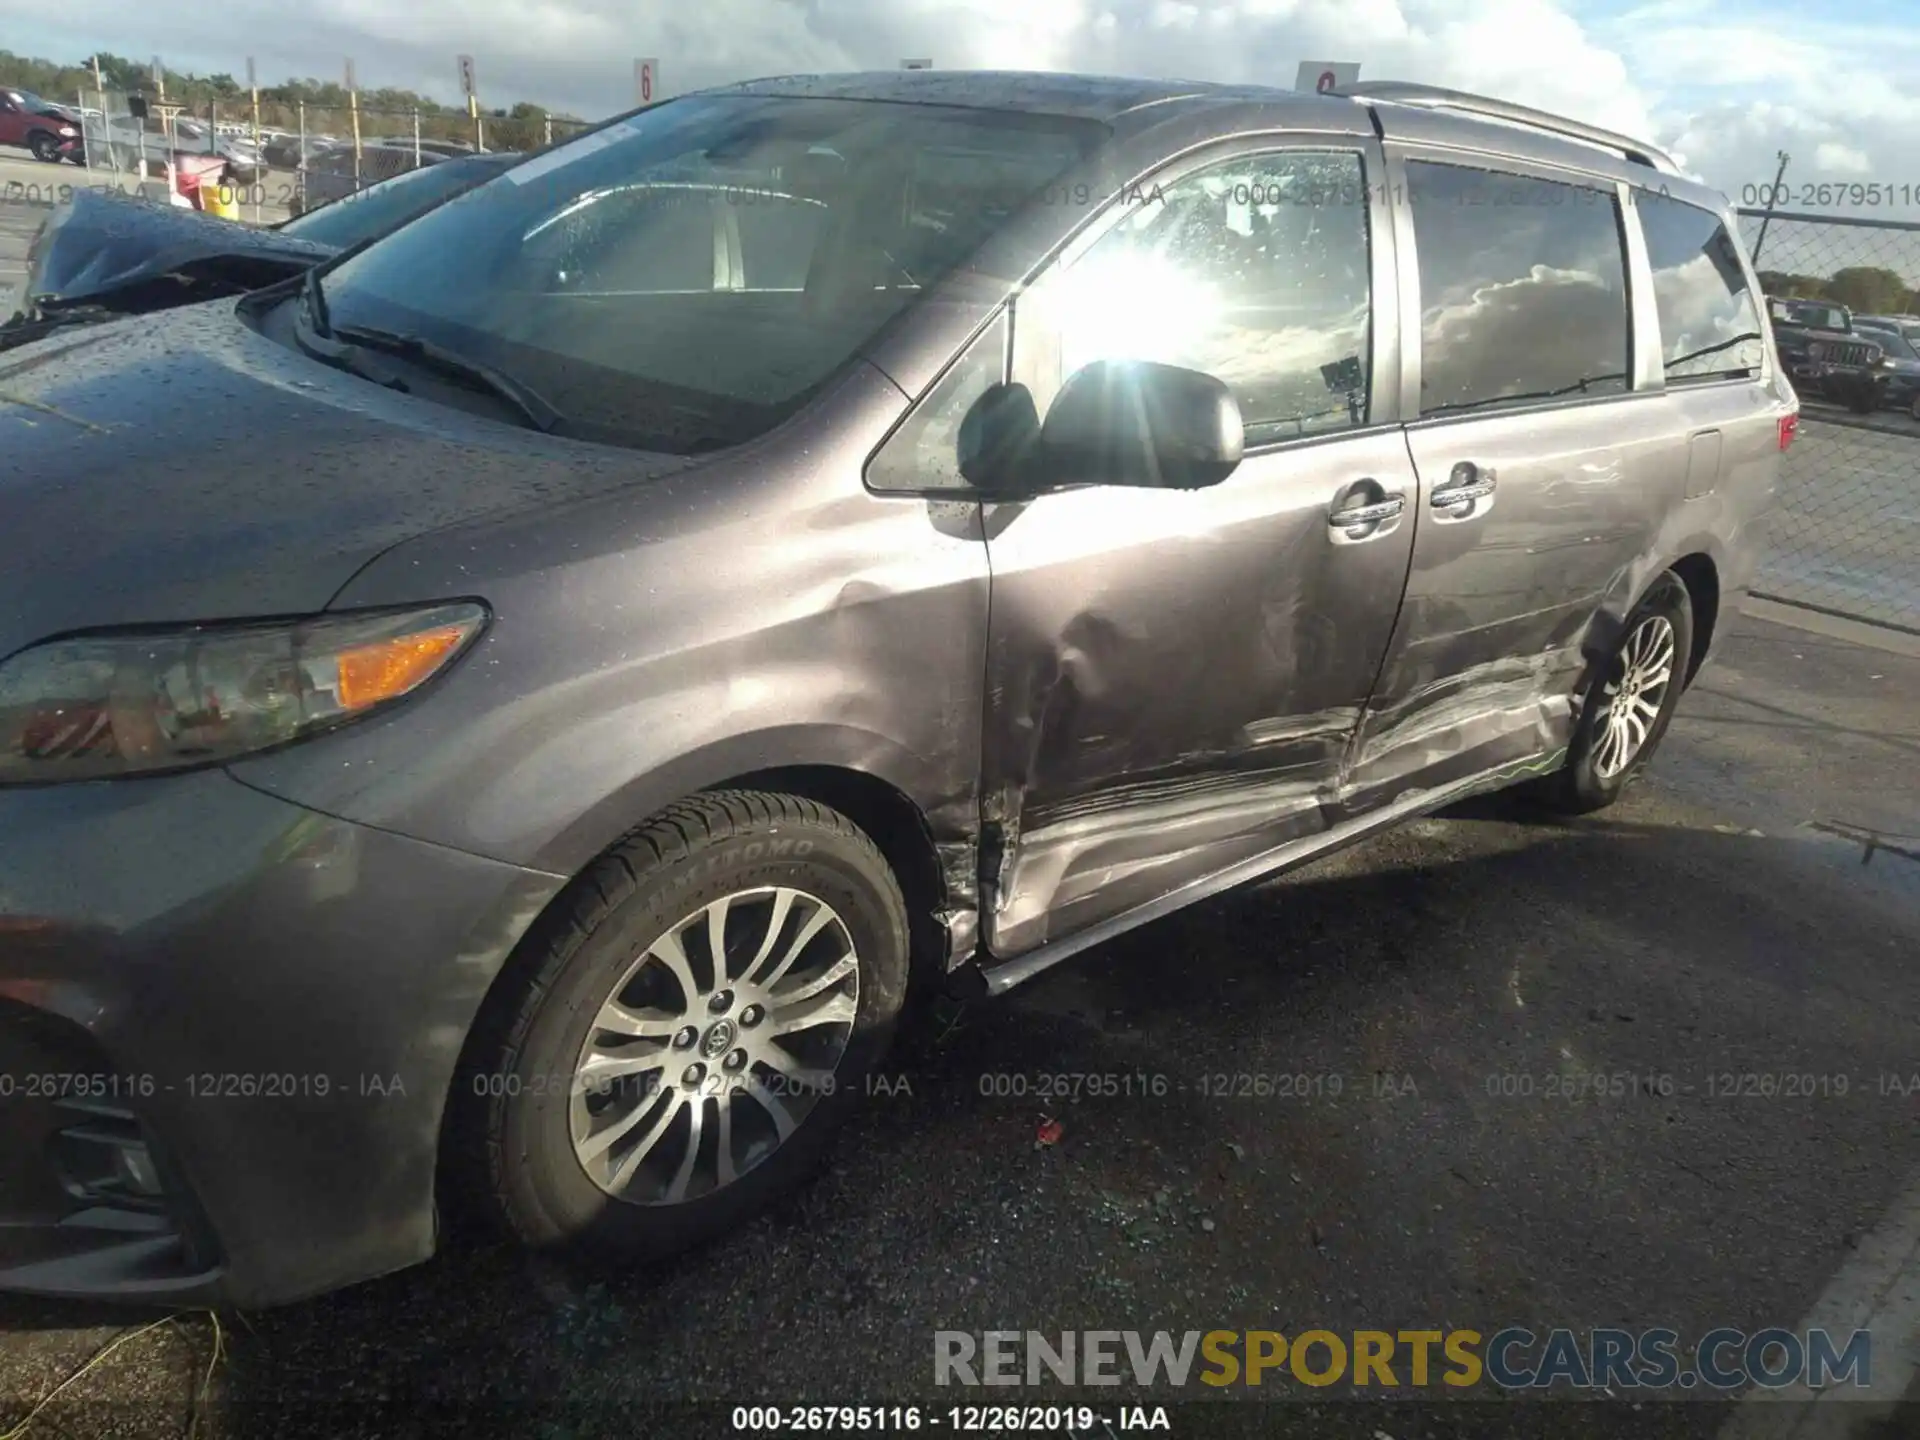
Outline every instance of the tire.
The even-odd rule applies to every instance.
[[[1917,421],[1920,421],[1920,391],[1917,391],[1912,399],[1909,410],[1910,416]]]
[[[1873,384],[1869,382],[1850,391],[1847,397],[1848,407],[1854,414],[1873,414],[1879,407],[1879,392]]]
[[[59,160],[59,142],[57,137],[47,131],[34,131],[28,137],[27,146],[34,159],[43,163],[57,164]]]
[[[481,1218],[532,1248],[604,1263],[632,1263],[665,1257],[731,1230],[801,1182],[816,1168],[890,1044],[906,996],[910,945],[906,906],[898,882],[875,844],[844,816],[810,800],[754,792],[717,792],[681,802],[600,858],[563,894],[524,943],[483,1011],[454,1100],[452,1178],[461,1199],[480,1198]],[[711,971],[710,906],[728,900],[722,931],[731,980],[718,995]],[[601,1023],[611,1016],[647,1038],[622,1042]],[[778,1056],[806,1076],[797,1084],[763,1061]],[[724,1180],[718,1146],[727,1142],[735,1178]],[[815,932],[788,965],[781,960],[810,926]],[[788,1024],[787,1042],[771,1038],[780,1023]],[[788,1126],[762,1098],[770,1092]],[[707,1074],[690,1090],[695,1065]]]
[[[1614,803],[1660,744],[1686,684],[1693,639],[1693,617],[1689,591],[1677,575],[1668,570],[1656,580],[1625,623],[1611,651],[1596,669],[1583,697],[1564,767],[1545,779],[1535,794],[1556,809],[1569,814],[1593,813]],[[1629,651],[1645,662],[1668,650],[1659,628],[1662,621],[1671,640],[1667,679],[1658,695],[1650,721],[1641,707],[1641,728],[1609,737],[1615,707],[1614,688],[1628,669]],[[1617,745],[1638,735],[1623,763]],[[1651,640],[1652,652],[1639,649]]]

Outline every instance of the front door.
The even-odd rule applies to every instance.
[[[1012,374],[1043,414],[1065,377],[1096,359],[1154,359],[1211,373],[1234,389],[1247,427],[1247,458],[1223,484],[1196,492],[1091,486],[985,507],[992,582],[982,794],[989,841],[983,919],[990,950],[1003,959],[1087,930],[1324,828],[1345,755],[1389,641],[1412,546],[1413,473],[1395,409],[1398,363],[1392,295],[1393,246],[1372,144],[1324,141],[1316,145],[1240,145],[1189,158],[1121,198],[1014,307]]]
[[[1352,813],[1491,772],[1550,768],[1571,736],[1575,697],[1594,650],[1594,621],[1629,599],[1660,522],[1680,497],[1686,464],[1659,395],[1633,353],[1622,215],[1614,182],[1519,168],[1494,170],[1444,152],[1427,159],[1416,149],[1405,158],[1401,231],[1405,314],[1420,318],[1406,336],[1408,370],[1419,379],[1406,436],[1420,481],[1412,569],[1391,649],[1351,759],[1347,804]]]

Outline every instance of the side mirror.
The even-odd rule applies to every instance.
[[[1213,376],[1181,367],[1146,361],[1099,361],[1078,370],[1064,383],[1042,423],[1032,464],[1034,478],[1044,485],[1100,484],[1177,489],[1205,488],[1222,482],[1238,467],[1244,451],[1244,428],[1239,406],[1227,386]]]

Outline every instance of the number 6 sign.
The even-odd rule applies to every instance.
[[[658,84],[657,59],[651,58],[644,58],[635,60],[634,70],[636,89],[640,104],[651,104],[655,98]]]
[[[1358,80],[1360,64],[1352,62],[1305,61],[1301,63],[1297,74],[1295,88],[1299,91],[1312,91],[1323,94],[1353,86]]]

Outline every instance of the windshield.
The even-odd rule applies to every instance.
[[[413,169],[310,211],[280,226],[281,233],[344,249],[372,236],[384,234],[456,194],[496,176],[518,157],[496,157],[483,160],[452,161]]]
[[[495,370],[543,396],[564,420],[647,436],[650,446],[687,452],[746,441],[787,417],[921,293],[965,261],[1012,213],[1099,143],[1105,127],[1056,117],[884,102],[725,95],[687,97],[650,108],[548,152],[401,228],[324,276],[325,308],[335,328],[368,327],[416,335]]]
[[[1787,318],[1790,323],[1807,328],[1844,332],[1848,328],[1844,312],[1834,308],[1814,305],[1797,304],[1787,307]]]
[[[1910,340],[1908,332],[1895,325],[1870,325],[1862,324],[1857,327],[1866,338],[1882,346],[1889,356],[1900,359],[1912,360],[1920,357]]]

